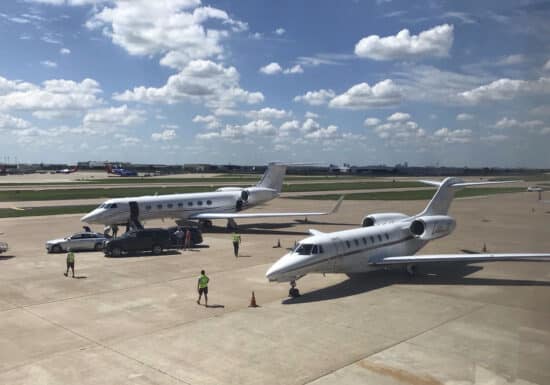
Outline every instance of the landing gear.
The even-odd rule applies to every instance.
[[[290,287],[289,292],[289,297],[294,298],[300,297],[300,293],[298,288],[296,288],[296,283],[294,280],[290,282],[291,289]]]
[[[237,224],[233,218],[228,218],[227,223],[227,229],[230,230],[234,230],[238,228]]]

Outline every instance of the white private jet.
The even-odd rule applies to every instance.
[[[142,228],[141,220],[173,218],[179,221],[185,220],[196,221],[207,227],[211,226],[211,220],[218,219],[228,219],[228,227],[236,227],[235,219],[248,218],[327,215],[336,212],[343,198],[341,198],[329,212],[289,212],[267,213],[242,213],[241,211],[269,201],[279,196],[282,187],[287,165],[278,163],[270,163],[260,181],[254,186],[244,188],[240,187],[222,187],[213,192],[160,195],[110,199],[103,203],[99,207],[82,217],[81,221],[92,224],[101,224],[109,226],[118,225],[127,225],[137,228]]]
[[[382,213],[369,215],[363,218],[362,227],[353,229],[329,233],[325,233],[315,230],[310,230],[311,236],[299,242],[296,247],[273,264],[265,274],[270,281],[290,282],[292,288],[290,292],[292,297],[300,294],[295,287],[295,281],[308,273],[341,273],[352,274],[387,268],[391,266],[400,266],[406,268],[409,274],[413,275],[417,264],[432,262],[479,262],[530,259],[543,259],[550,258],[550,254],[530,254],[526,253],[508,254],[465,254],[413,255],[430,241],[449,235],[455,228],[455,220],[447,214],[456,190],[464,187],[507,182],[478,182],[468,183],[456,178],[447,178],[441,182],[425,181],[421,182],[439,187],[437,191],[425,209],[417,215],[409,216],[399,213]]]

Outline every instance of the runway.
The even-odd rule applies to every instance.
[[[81,229],[80,215],[0,219],[0,240],[10,243],[10,255],[0,255],[0,383],[11,384],[361,384],[550,384],[550,263],[518,262],[424,267],[412,280],[400,272],[378,272],[350,279],[344,275],[309,275],[297,282],[303,296],[296,300],[287,300],[288,285],[269,283],[264,276],[266,269],[298,240],[305,237],[309,228],[328,231],[355,227],[367,213],[388,211],[414,214],[427,203],[423,201],[344,201],[339,213],[304,224],[286,218],[260,223],[240,221],[243,240],[239,259],[232,256],[230,236],[218,221],[213,233],[204,233],[205,247],[158,256],[106,258],[100,253],[77,253],[76,268],[78,279],[64,278],[65,254],[46,254],[43,242]],[[450,214],[457,219],[457,230],[449,237],[430,243],[420,254],[480,251],[484,244],[491,252],[550,252],[550,208],[538,204],[528,192],[454,201]],[[269,211],[316,210],[329,202],[277,199],[264,207]],[[211,277],[209,303],[214,306],[207,308],[196,304],[196,281],[201,268]],[[247,308],[253,290],[260,308]],[[158,221],[147,226],[168,226],[170,221]],[[283,248],[273,248],[279,239]]]

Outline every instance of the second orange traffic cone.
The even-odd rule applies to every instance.
[[[259,307],[256,302],[255,295],[254,291],[253,290],[251,300],[249,306],[250,307]]]

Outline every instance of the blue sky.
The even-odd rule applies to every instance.
[[[20,0],[0,4],[0,42],[3,58],[0,62],[0,163],[9,158],[25,162],[73,162],[87,160],[118,160],[153,163],[192,163],[196,162],[258,164],[273,160],[334,163],[375,164],[453,165],[457,166],[550,167],[550,24],[550,3],[537,1],[351,1],[266,1],[134,0]]]

